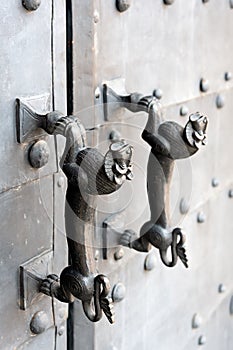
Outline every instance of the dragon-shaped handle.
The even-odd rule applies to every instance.
[[[66,231],[71,263],[61,273],[60,278],[56,275],[52,274],[42,281],[40,291],[45,294],[56,298],[63,302],[71,303],[76,298],[82,301],[84,311],[89,320],[95,322],[101,319],[103,311],[110,322],[114,323],[114,316],[112,308],[112,301],[109,297],[110,285],[106,276],[97,273],[93,253],[93,244],[95,225],[96,199],[97,195],[106,195],[118,190],[126,179],[132,180],[132,147],[123,140],[113,141],[104,157],[96,148],[87,147],[85,130],[79,119],[72,116],[65,116],[58,112],[52,112],[45,115],[39,115],[26,104],[18,99],[18,112],[24,111],[31,120],[36,122],[35,127],[43,129],[50,135],[63,135],[66,139],[65,150],[60,165],[68,180],[68,185],[66,194],[65,219]]]
[[[149,252],[151,245],[159,249],[162,262],[169,267],[175,266],[179,257],[183,263],[187,267],[187,259],[184,246],[185,241],[185,237],[180,228],[171,228],[169,225],[169,188],[174,166],[174,161],[192,156],[197,152],[200,146],[206,144],[206,133],[208,122],[208,118],[198,113],[192,114],[184,128],[177,123],[172,121],[164,121],[162,117],[162,109],[158,100],[153,96],[144,96],[138,93],[119,95],[110,86],[104,85],[105,100],[113,100],[119,103],[120,107],[124,107],[133,112],[138,112],[142,111],[148,113],[148,121],[142,133],[142,138],[151,148],[147,169],[147,185],[148,197],[150,208],[150,220],[141,227],[139,239],[132,230],[125,230],[122,234],[120,240],[121,244],[142,252]],[[171,249],[171,261],[168,257],[168,250]]]

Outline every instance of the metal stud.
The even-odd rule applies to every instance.
[[[121,248],[117,249],[117,250],[114,254],[114,258],[115,260],[119,260],[123,258],[124,256],[124,249],[122,248]]]
[[[224,284],[220,284],[218,288],[218,292],[221,293],[225,293],[227,288],[226,287]]]
[[[231,298],[230,305],[230,310],[229,308],[230,315],[233,315],[233,295]]]
[[[62,328],[61,326],[58,332],[58,335],[61,336],[64,334],[65,328],[63,325]]]
[[[203,92],[207,92],[209,89],[209,81],[206,79],[202,78],[200,81],[200,90]]]
[[[146,271],[150,271],[154,269],[156,265],[157,259],[156,261],[156,256],[152,253],[151,253],[147,255],[144,262],[144,268]]]
[[[195,314],[194,315],[192,321],[192,328],[195,329],[199,328],[201,325],[203,321],[201,316],[199,316],[201,315],[197,313]]]
[[[226,72],[224,76],[225,80],[227,81],[231,80],[232,76],[232,73],[230,72]]]
[[[206,214],[205,216],[204,212],[199,212],[197,216],[197,222],[200,223],[204,223],[206,220]]]
[[[233,0],[229,0],[229,4],[231,9],[233,9]]]
[[[180,112],[180,116],[186,116],[188,114],[189,110],[187,106],[183,105],[182,107],[181,105]]]
[[[94,12],[94,16],[93,17],[94,23],[98,24],[96,23],[98,23],[100,19],[99,13],[96,9]]]
[[[37,142],[30,148],[29,153],[29,161],[32,167],[36,168],[40,168],[44,166],[48,163],[50,152],[47,142],[43,140],[41,140]]]
[[[164,4],[166,5],[170,5],[174,3],[174,0],[163,0]]]
[[[213,178],[212,181],[212,187],[218,187],[219,185],[219,180],[217,178]]]
[[[222,108],[224,106],[225,102],[225,100],[223,96],[222,95],[218,95],[216,98],[216,104],[217,108]]]
[[[29,11],[34,11],[38,9],[41,4],[41,0],[22,0],[22,4],[25,9]]]
[[[129,8],[131,4],[131,0],[116,0],[116,7],[119,12],[125,12]]]
[[[207,340],[206,336],[202,335],[201,335],[198,340],[198,344],[201,345],[205,345]]]
[[[233,189],[230,189],[228,193],[229,198],[233,198]]]
[[[121,134],[120,132],[116,130],[112,130],[109,135],[109,139],[113,141],[116,141],[121,139]]]
[[[185,198],[182,198],[180,202],[180,210],[181,214],[186,214],[189,210],[190,206],[188,202]]]
[[[209,2],[209,0],[202,0],[203,3],[205,3]]]
[[[153,97],[154,95],[157,99],[161,99],[163,95],[163,91],[162,90],[158,88],[159,89],[155,89],[153,92]]]
[[[123,283],[120,282],[115,285],[114,286],[112,292],[112,298],[114,302],[119,302],[123,300],[125,298],[126,290],[125,285],[124,287]]]
[[[57,186],[61,188],[65,187],[64,186],[64,182],[65,183],[64,177],[61,176],[61,178],[60,176],[57,182]]]
[[[30,323],[30,329],[32,333],[36,334],[40,334],[44,332],[47,328],[49,324],[49,320],[47,314],[43,311],[37,311],[32,318],[31,322]]]

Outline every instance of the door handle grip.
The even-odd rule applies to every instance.
[[[180,228],[171,228],[169,225],[169,203],[168,198],[170,182],[172,176],[175,160],[187,158],[195,154],[201,146],[206,144],[208,119],[199,113],[192,114],[184,127],[173,121],[164,121],[162,114],[162,107],[158,100],[153,96],[144,96],[140,93],[136,93],[120,95],[108,85],[104,85],[104,98],[105,102],[112,101],[118,103],[118,106],[123,107],[133,112],[146,112],[148,116],[146,125],[141,135],[142,139],[151,147],[147,168],[147,187],[148,199],[150,207],[150,220],[143,224],[140,230],[140,237],[136,238],[136,234],[130,229],[123,232],[120,239],[121,244],[142,252],[149,252],[151,245],[159,249],[162,262],[169,267],[175,266],[179,258],[187,268],[188,262],[184,246],[185,240],[185,236]],[[171,249],[171,261],[168,257],[169,248]]]

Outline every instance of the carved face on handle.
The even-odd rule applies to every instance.
[[[207,137],[206,132],[208,124],[208,120],[207,117],[202,115],[198,112],[197,112],[189,116],[189,121],[186,126],[185,129],[185,135],[187,140],[190,145],[190,146],[198,148],[201,146],[199,145],[205,145],[207,142]]]

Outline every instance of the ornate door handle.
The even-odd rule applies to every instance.
[[[96,196],[109,194],[119,189],[125,180],[132,180],[132,166],[131,162],[132,152],[132,147],[123,140],[113,142],[104,157],[97,149],[87,147],[85,130],[79,119],[72,116],[65,116],[58,112],[52,112],[45,115],[39,115],[26,104],[18,99],[18,129],[20,125],[20,115],[26,115],[31,121],[51,135],[63,135],[66,139],[65,151],[62,158],[61,167],[67,177],[68,185],[66,196],[65,216],[66,232],[71,261],[71,265],[65,268],[58,279],[58,275],[50,275],[41,283],[40,291],[63,302],[72,303],[76,297],[82,301],[84,311],[89,320],[95,322],[100,320],[103,311],[110,322],[114,323],[114,316],[112,308],[112,301],[108,296],[111,288],[107,277],[96,272],[93,254],[93,244],[96,204]]]
[[[121,107],[124,107],[133,112],[145,111],[148,115],[148,120],[141,136],[144,141],[148,143],[151,148],[147,169],[147,185],[148,197],[150,208],[150,220],[141,227],[139,239],[132,230],[125,230],[122,234],[120,241],[121,244],[142,252],[148,252],[151,245],[159,249],[162,262],[168,267],[172,267],[176,265],[178,258],[180,258],[184,265],[188,267],[184,245],[185,241],[185,237],[180,228],[171,228],[169,225],[169,203],[168,199],[169,187],[175,160],[187,158],[195,154],[198,150],[200,146],[206,144],[206,133],[208,122],[208,118],[198,113],[192,114],[184,128],[177,123],[172,121],[164,121],[162,117],[161,105],[155,97],[151,96],[144,96],[138,93],[127,94],[122,96],[105,84],[104,89],[104,98],[106,102],[109,100],[119,103]],[[167,257],[169,248],[171,249],[171,260]]]

